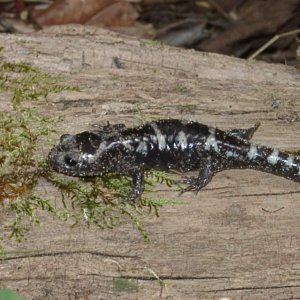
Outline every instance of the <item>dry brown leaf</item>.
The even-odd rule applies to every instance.
[[[115,3],[105,8],[100,11],[94,16],[89,20],[85,24],[91,25],[114,26],[132,26],[134,25],[134,21],[137,19],[138,15],[137,11],[134,9],[132,5],[125,1],[122,1]]]
[[[42,12],[34,10],[31,13],[31,17],[39,26],[48,25],[59,24],[78,23],[82,24],[86,23],[89,19],[95,15],[101,10],[110,5],[118,1],[116,0],[58,0],[46,10]]]
[[[225,11],[228,13],[229,13],[237,7],[241,5],[244,1],[245,0],[213,0],[213,2],[214,2],[218,5]]]
[[[256,49],[260,47],[274,35],[291,30],[298,27],[299,19],[294,16],[300,4],[300,0],[287,1],[273,0],[259,1],[261,0],[253,0],[245,3],[238,12],[239,18],[237,22],[233,23],[222,33],[213,37],[215,38],[205,40],[197,45],[196,49],[208,52],[216,52],[226,54],[232,54],[236,56],[242,56],[250,50],[251,48]]]

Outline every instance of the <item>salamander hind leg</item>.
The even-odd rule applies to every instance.
[[[251,139],[253,135],[259,127],[260,126],[260,122],[256,122],[252,127],[245,129],[238,129],[228,130],[226,133],[231,136],[236,136],[242,138],[246,140],[250,140]]]
[[[199,172],[198,177],[186,177],[184,181],[183,182],[187,184],[188,184],[188,186],[180,191],[179,195],[181,195],[186,192],[189,191],[193,191],[197,194],[201,189],[209,183],[215,173],[213,169],[211,164],[210,159],[205,159],[202,164]]]

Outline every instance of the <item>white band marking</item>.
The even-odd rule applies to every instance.
[[[139,152],[143,154],[143,155],[147,155],[148,151],[147,143],[143,141],[141,141],[136,149],[136,152]]]
[[[247,154],[248,158],[251,160],[255,159],[258,154],[257,146],[253,145],[251,145],[249,150]]]
[[[285,165],[290,168],[293,166],[294,162],[294,156],[290,155],[289,155],[287,160],[284,161]]]
[[[158,127],[155,123],[151,123],[151,125],[156,135],[158,143],[158,146],[159,150],[164,150],[166,147],[166,139],[164,135],[163,135]],[[152,136],[151,137],[152,139]]]
[[[270,164],[275,165],[279,159],[279,155],[278,157],[279,151],[276,149],[274,149],[270,156],[267,159]]]
[[[182,150],[186,149],[188,147],[187,138],[186,134],[182,131],[180,131],[177,136],[176,138]]]
[[[210,150],[212,146],[212,148],[213,148],[215,152],[219,153],[220,151],[218,147],[217,141],[215,136],[216,132],[216,129],[211,127],[210,129],[209,127],[209,130],[210,134],[206,140],[205,145],[205,150]]]

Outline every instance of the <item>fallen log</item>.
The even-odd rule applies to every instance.
[[[7,256],[2,259],[0,265],[0,286],[12,289],[28,299],[152,299],[164,298],[175,299],[277,299],[300,297],[299,277],[300,273],[299,233],[300,219],[299,184],[269,174],[246,170],[233,170],[219,173],[209,185],[197,194],[187,193],[182,196],[183,204],[163,206],[159,218],[143,220],[151,241],[145,242],[130,223],[110,230],[102,230],[81,225],[72,227],[45,214],[41,226],[33,226],[24,242],[18,243],[12,240],[7,242]],[[247,61],[220,55],[173,48],[145,40],[141,41],[104,30],[78,26],[61,26],[30,35],[0,35],[1,58],[10,62],[24,62],[54,74],[63,74],[65,83],[79,86],[81,90],[49,95],[43,113],[50,115],[63,114],[65,118],[61,124],[59,133],[74,133],[91,128],[91,124],[111,122],[137,126],[143,120],[171,117],[198,121],[224,129],[249,127],[259,120],[262,124],[252,140],[258,143],[291,151],[300,149],[299,128],[300,103],[299,99],[300,79],[299,70],[286,66]],[[175,191],[163,189],[156,194],[176,199],[178,195]],[[7,98],[1,98],[0,111],[6,111],[11,107]],[[0,211],[0,221],[4,222],[6,215]]]

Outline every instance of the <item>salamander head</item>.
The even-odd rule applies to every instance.
[[[72,176],[94,176],[99,175],[105,172],[105,168],[101,168],[101,164],[96,163],[97,158],[99,158],[99,154],[101,150],[101,145],[106,143],[102,141],[101,135],[91,132],[86,131],[78,134],[74,135],[65,134],[61,136],[59,144],[52,148],[48,156],[48,160],[51,168],[57,172],[65,174]]]

